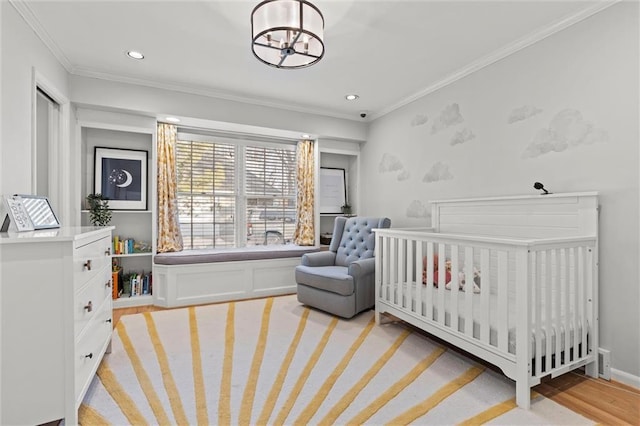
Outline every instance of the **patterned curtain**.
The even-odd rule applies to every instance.
[[[157,253],[181,251],[183,247],[183,242],[180,230],[178,217],[177,194],[177,177],[175,161],[175,148],[177,136],[177,126],[163,123],[158,123],[157,140],[157,182],[158,204],[158,230]]]
[[[315,244],[315,226],[314,203],[314,142],[309,140],[304,140],[297,143],[297,219],[296,228],[294,234],[294,244],[307,246]]]

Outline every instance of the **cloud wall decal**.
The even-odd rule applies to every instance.
[[[526,105],[519,108],[512,110],[507,120],[507,123],[510,124],[530,118],[542,112],[542,109],[530,105]]]
[[[456,124],[462,123],[464,120],[460,112],[460,106],[456,103],[454,103],[445,107],[435,121],[432,127],[431,133],[434,134],[446,128]]]
[[[379,172],[382,173],[398,171],[403,169],[403,165],[401,161],[394,155],[388,153],[384,153],[382,158],[379,164]]]
[[[445,180],[449,180],[453,179],[453,176],[449,170],[449,166],[442,163],[442,162],[438,162],[433,165],[431,169],[426,173],[423,179],[423,182],[430,183]]]
[[[430,212],[426,205],[421,202],[422,201],[417,200],[413,200],[407,208],[406,212],[406,216],[412,218],[426,218],[431,216]]]
[[[475,134],[469,129],[468,128],[464,128],[464,129],[456,132],[452,138],[450,142],[450,145],[455,146],[455,145],[464,143],[475,138]]]
[[[411,175],[410,172],[405,169],[404,169],[398,174],[397,179],[399,181],[403,181],[409,179]]]
[[[428,120],[428,116],[425,114],[418,114],[412,119],[411,124],[412,127],[424,125]]]
[[[605,130],[594,128],[593,124],[585,120],[579,111],[570,109],[565,109],[554,116],[550,123],[548,128],[540,129],[526,149],[523,155],[524,158],[534,158],[552,152],[561,152],[576,146],[606,141],[609,137]]]

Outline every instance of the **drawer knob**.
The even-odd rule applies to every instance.
[[[92,359],[93,355],[94,354],[90,353],[84,356],[86,358]]]
[[[105,283],[105,287],[110,288],[112,284],[111,281],[112,280],[108,281]]]
[[[90,271],[91,269],[91,260],[87,260],[84,264],[83,266],[85,270],[86,269]]]
[[[87,305],[84,306],[84,309],[88,312],[92,312],[92,303],[90,300]]]
[[[107,256],[111,256],[111,248],[109,248],[105,251],[105,255]]]

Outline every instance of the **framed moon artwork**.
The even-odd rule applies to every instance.
[[[94,168],[95,172],[94,181],[94,192],[108,199],[109,209],[114,210],[147,210],[147,174],[148,152],[141,150],[118,149],[102,147],[95,147],[94,160]]]

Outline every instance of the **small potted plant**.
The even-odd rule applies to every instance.
[[[108,206],[108,198],[104,197],[99,193],[94,194],[89,194],[86,198],[89,206],[90,222],[95,226],[107,226],[111,220],[112,214]]]

